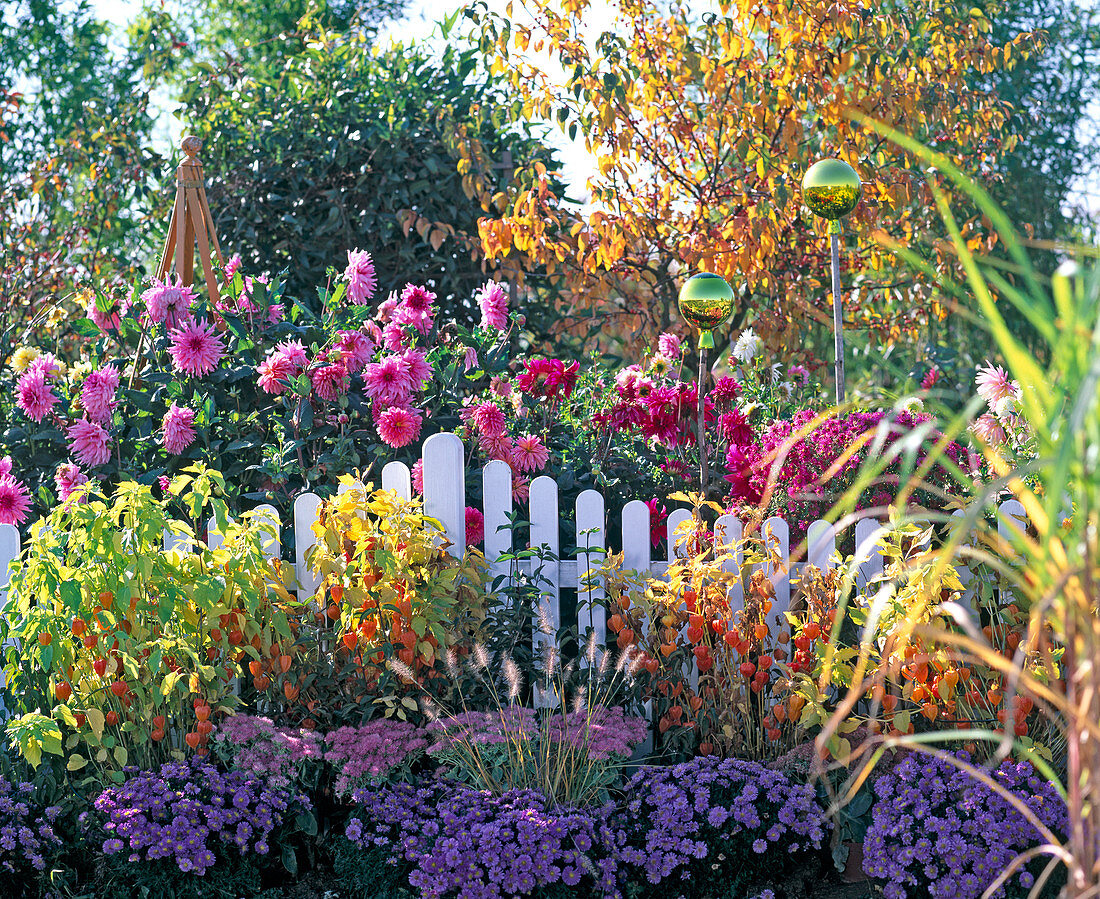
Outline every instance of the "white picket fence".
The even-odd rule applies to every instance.
[[[573,586],[578,592],[578,627],[583,635],[592,627],[600,644],[607,640],[602,588],[586,574],[599,564],[607,544],[605,500],[598,491],[582,491],[575,503],[576,558],[561,556],[558,484],[544,475],[532,479],[525,519],[530,522],[529,547],[543,548],[546,559],[502,560],[501,556],[526,547],[513,547],[508,520],[513,511],[511,467],[496,460],[483,468],[484,552],[494,575],[509,574],[514,564],[530,575],[533,567],[541,569],[542,611],[556,629],[561,626],[561,590]],[[423,445],[423,486],[426,513],[442,522],[453,554],[460,555],[465,545],[465,473],[463,444],[455,434],[443,433],[430,436]],[[666,523],[668,558],[652,559],[649,507],[639,499],[628,502],[622,510],[622,545],[625,567],[659,576],[664,574],[675,552],[674,531],[691,513],[683,509],[671,512]],[[781,561],[765,569],[776,590],[770,618],[777,623],[790,606],[792,580],[799,566],[792,565],[788,523],[775,516],[765,522],[762,531],[771,556]],[[317,542],[312,529],[322,498],[307,492],[294,502],[295,566],[301,599],[313,595],[319,582],[305,561],[309,548]],[[863,587],[884,569],[878,546],[879,523],[862,519],[855,526],[857,585]],[[804,562],[826,569],[836,564],[835,548],[838,534],[828,522],[817,521],[810,525]],[[0,598],[7,590],[10,564],[20,556],[19,532],[12,525],[0,525]],[[715,532],[732,553],[731,567],[741,565],[742,522],[727,514],[718,519]],[[411,473],[405,463],[391,462],[382,469],[381,485],[411,499]],[[1008,501],[999,508],[999,527],[1003,533],[1023,527],[1024,509],[1018,501]],[[276,531],[268,550],[274,558],[281,554],[281,524],[273,507],[260,507]],[[216,545],[220,538],[211,522],[207,539]],[[735,610],[741,601],[739,584],[730,599]],[[166,548],[183,539],[166,533]],[[971,576],[964,568],[960,573],[965,584]],[[536,627],[536,641],[545,640]]]

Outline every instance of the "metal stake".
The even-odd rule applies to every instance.
[[[844,338],[843,333],[843,313],[840,289],[840,267],[839,262],[840,240],[840,226],[839,221],[830,222],[832,285],[835,352],[836,401],[839,406],[845,402]]]
[[[699,350],[699,366],[697,384],[697,395],[698,405],[697,409],[698,445],[700,460],[700,476],[701,494],[706,497],[708,474],[705,440],[705,388],[704,379],[706,372],[706,349],[701,339]]]

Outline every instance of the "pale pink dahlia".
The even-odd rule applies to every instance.
[[[116,395],[120,381],[119,370],[111,366],[106,366],[88,374],[83,383],[81,394],[81,403],[88,417],[95,422],[104,423],[110,420],[117,405]]]
[[[99,424],[85,419],[79,419],[68,428],[67,433],[70,440],[70,450],[82,465],[93,467],[104,464],[110,459],[109,436],[107,431]]]
[[[478,430],[481,436],[490,438],[497,437],[504,433],[506,428],[506,421],[503,411],[493,402],[484,402],[473,408],[472,421]]]
[[[992,447],[1002,446],[1006,441],[1007,436],[1003,426],[999,420],[993,415],[986,413],[977,418],[971,425],[972,432],[984,443]]]
[[[186,407],[179,407],[174,402],[164,416],[162,422],[162,442],[167,452],[173,455],[181,455],[194,441],[197,434],[194,427],[195,411]]]
[[[285,341],[276,345],[275,350],[285,355],[288,360],[299,369],[304,369],[308,363],[308,353],[304,345],[299,341]]]
[[[347,283],[347,296],[356,305],[367,305],[373,297],[377,288],[376,270],[369,252],[356,249],[347,251],[348,263],[343,276]]]
[[[378,416],[377,427],[381,439],[391,447],[398,448],[405,446],[416,440],[420,432],[422,421],[421,416],[417,410],[401,406],[392,406]]]
[[[503,286],[499,282],[489,281],[480,289],[477,302],[482,313],[482,327],[503,331],[508,327],[508,296]]]
[[[320,398],[326,402],[333,403],[346,394],[350,383],[350,376],[341,361],[317,367],[311,374],[311,380],[313,389]]]
[[[409,369],[401,356],[384,356],[379,362],[367,364],[362,373],[365,393],[374,401],[386,405],[403,405],[409,400],[413,385]]]
[[[128,299],[118,303],[112,302],[107,311],[101,310],[95,296],[91,296],[86,308],[86,314],[103,333],[117,330],[120,324],[121,316],[126,314],[130,306]]]
[[[681,353],[682,347],[681,339],[677,335],[667,332],[661,334],[658,339],[658,352],[663,356],[671,360],[677,359]]]
[[[215,370],[224,353],[224,345],[213,327],[193,321],[171,332],[171,343],[169,352],[177,369],[191,376],[200,377]]]
[[[46,371],[42,367],[32,366],[19,379],[17,386],[17,404],[22,412],[33,421],[40,422],[52,411],[59,399],[48,384]]]
[[[991,409],[999,413],[1004,410],[1006,405],[1010,405],[1020,398],[1020,388],[1018,383],[1011,379],[1002,367],[989,364],[984,368],[979,365],[975,380],[978,393]]]
[[[10,455],[0,458],[0,476],[11,475],[13,470],[13,463]]]
[[[481,543],[484,537],[484,517],[482,512],[473,507],[467,506],[465,509],[465,530],[466,544],[469,546],[475,546]]]
[[[29,493],[25,485],[10,474],[0,476],[0,524],[19,525],[24,521],[31,506]]]
[[[372,358],[376,346],[364,332],[356,330],[343,330],[338,332],[338,340],[336,344],[336,348],[340,354],[342,362],[349,372],[358,372]]]
[[[59,498],[62,502],[67,501],[77,488],[88,483],[89,479],[75,463],[61,463],[56,470],[54,479]]]
[[[170,281],[162,282],[154,280],[153,285],[142,293],[141,298],[145,305],[149,320],[156,323],[164,323],[170,330],[182,327],[191,321],[191,307],[197,297],[189,286],[183,286],[181,278],[177,275],[174,284]]]
[[[400,302],[392,312],[392,321],[400,325],[413,325],[420,333],[425,334],[431,329],[435,313],[433,305],[436,295],[428,289],[409,283],[402,292]]]
[[[60,375],[62,368],[62,364],[53,353],[44,353],[39,356],[30,362],[27,368],[27,372],[35,370],[41,371],[47,381],[57,379]]]
[[[544,467],[549,459],[549,452],[537,435],[522,435],[516,438],[511,457],[512,466],[519,472],[534,472]]]

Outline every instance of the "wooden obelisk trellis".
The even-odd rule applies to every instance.
[[[210,248],[212,243],[219,266],[224,268],[224,260],[211,216],[204,186],[202,165],[197,156],[203,143],[196,136],[186,136],[180,144],[185,158],[177,168],[177,189],[170,225],[157,275],[158,279],[165,280],[170,270],[180,277],[182,285],[190,286],[194,279],[194,250],[196,241],[210,302],[215,304],[220,298],[218,283],[211,257]]]

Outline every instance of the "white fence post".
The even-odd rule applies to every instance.
[[[411,473],[407,465],[398,461],[391,461],[382,468],[382,489],[391,490],[397,493],[403,500],[410,500],[412,495]]]
[[[510,563],[500,561],[500,555],[511,553],[513,541],[509,518],[513,511],[512,488],[512,471],[508,463],[501,460],[490,461],[483,469],[484,553],[493,578],[509,573]]]
[[[765,521],[763,526],[765,544],[770,556],[775,556],[775,562],[769,562],[765,567],[766,574],[774,587],[775,595],[772,609],[767,621],[770,631],[778,634],[786,623],[785,613],[790,609],[790,569],[789,528],[787,522],[781,518],[774,516]]]
[[[601,578],[589,576],[589,570],[602,566],[604,560],[605,536],[605,516],[604,497],[595,490],[585,490],[578,495],[576,502],[577,582],[578,624],[580,640],[587,639],[589,630],[593,632],[596,643],[601,646],[606,645],[606,611],[603,604],[604,592]]]
[[[533,648],[536,660],[545,664],[552,647],[556,644],[557,634],[561,626],[560,593],[561,582],[560,563],[559,513],[557,483],[551,477],[541,476],[531,481],[529,497],[530,535],[529,542],[532,549],[543,551],[549,558],[531,558],[531,566],[542,571],[535,581],[539,596],[533,627]],[[546,707],[551,704],[551,697],[536,689],[535,706]],[[546,671],[547,677],[553,677],[556,672]]]
[[[21,545],[18,529],[13,525],[3,523],[0,527],[0,608],[7,614],[8,587],[10,582],[11,566],[20,556]],[[10,646],[15,645],[15,641],[7,640],[0,649],[0,690],[6,685],[6,676],[3,672],[3,666],[6,662],[6,649]],[[0,719],[7,718],[7,709],[0,700]]]
[[[306,493],[298,496],[294,501],[293,512],[295,539],[295,567],[300,601],[306,601],[314,595],[321,580],[310,570],[307,560],[308,552],[318,541],[312,525],[317,522],[321,499],[316,493]]]
[[[423,445],[423,472],[425,513],[442,523],[449,544],[448,552],[461,559],[465,551],[465,477],[464,454],[462,442],[454,433],[437,433],[427,438]]]

